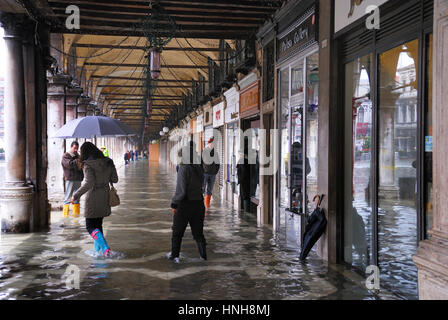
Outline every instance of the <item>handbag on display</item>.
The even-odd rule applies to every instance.
[[[110,207],[115,207],[119,205],[120,205],[120,199],[118,195],[117,191],[114,187],[112,183],[110,185],[110,193],[109,191],[110,196],[109,203]]]

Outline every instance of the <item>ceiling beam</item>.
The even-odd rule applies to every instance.
[[[91,78],[98,79],[104,79],[119,80],[144,81],[147,79],[138,78],[126,77],[114,76],[110,76],[92,75]],[[175,82],[173,83],[186,82],[203,82],[205,83],[209,81],[205,80],[199,80],[191,79],[187,80],[167,79],[151,79],[151,82],[163,82],[170,83]]]
[[[169,14],[175,14],[177,10],[181,12],[190,11],[204,11],[215,12],[219,10],[225,12],[232,12],[237,11],[242,12],[271,13],[279,8],[281,1],[259,1],[258,2],[234,0],[230,4],[229,1],[221,0],[203,2],[199,1],[185,1],[179,0],[177,1],[160,1],[165,12]],[[92,9],[96,6],[100,9],[111,11],[112,10],[120,10],[121,13],[125,12],[134,13],[149,14],[151,11],[149,5],[149,1],[131,1],[116,0],[112,2],[105,0],[47,0],[51,8],[64,6],[64,9],[68,4],[85,5],[90,5]]]
[[[219,15],[215,14],[205,14],[197,16],[192,14],[185,16],[184,14],[180,15],[172,15],[177,26],[181,28],[185,26],[203,23],[207,25],[238,26],[245,27],[256,27],[264,23],[264,20],[268,17],[257,17],[255,18],[242,15],[227,15],[223,14]],[[95,8],[84,6],[79,7],[82,13],[81,20],[81,24],[85,24],[96,25],[92,23],[108,22],[115,25],[123,22],[123,26],[130,25],[134,26],[137,28],[141,27],[143,20],[147,17],[147,13],[137,14],[134,13],[130,14],[119,12],[119,9],[115,10],[104,10],[104,8]],[[61,18],[66,18],[65,8],[53,8],[54,14],[50,17]],[[109,25],[107,24],[95,24],[98,25]],[[205,21],[204,17],[208,17]]]
[[[103,88],[146,88],[147,86],[142,85],[138,86],[134,85],[117,85],[105,84],[101,84],[103,85],[99,85],[96,87]],[[149,88],[182,88],[191,89],[192,87],[193,86],[181,85],[159,85],[155,86],[149,86]]]
[[[147,67],[147,64],[136,64],[116,63],[95,62],[87,62],[83,65],[88,66],[96,66],[117,67],[130,67],[134,68],[139,67]],[[208,69],[209,67],[210,66],[186,65],[161,65],[162,68],[179,69],[187,68],[188,69]]]
[[[100,29],[87,26],[83,26],[79,29],[73,29],[69,30],[62,24],[60,25],[53,25],[49,28],[51,33],[60,34],[73,34],[92,35],[115,36],[146,37],[142,31],[136,31],[133,29],[124,28],[118,29]],[[224,29],[214,30],[201,30],[176,32],[176,37],[181,38],[215,39],[217,40],[221,39],[234,40],[248,40],[253,34],[253,32],[242,31],[238,32],[228,32]],[[162,31],[156,34],[160,36],[172,36],[170,33]]]

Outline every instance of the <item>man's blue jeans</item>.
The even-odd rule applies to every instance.
[[[216,175],[208,174],[204,174],[204,189],[206,193],[206,195],[212,195],[213,190],[216,178]]]

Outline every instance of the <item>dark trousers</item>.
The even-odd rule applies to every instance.
[[[204,220],[205,212],[205,208],[203,200],[198,201],[189,201],[181,203],[178,208],[177,212],[173,215],[172,236],[172,241],[171,256],[174,258],[179,257],[182,239],[184,235],[187,225],[190,224],[191,229],[194,240],[200,245],[201,244],[205,247],[206,241],[203,232]]]
[[[102,229],[103,218],[86,218],[86,228],[89,234],[90,235],[95,229],[99,229],[103,235],[103,227]]]

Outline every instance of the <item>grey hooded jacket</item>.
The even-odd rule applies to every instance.
[[[176,210],[181,202],[192,201],[203,201],[203,193],[204,171],[202,165],[198,164],[181,164],[178,169],[177,178],[176,192],[172,199],[171,209],[172,208]]]
[[[109,204],[109,183],[118,183],[118,175],[113,160],[109,158],[101,158],[103,159],[88,160],[84,161],[83,164],[84,180],[81,186],[73,196],[77,201],[82,195],[86,194],[85,210],[84,214],[86,218],[97,218],[106,217],[111,214],[111,208]]]

